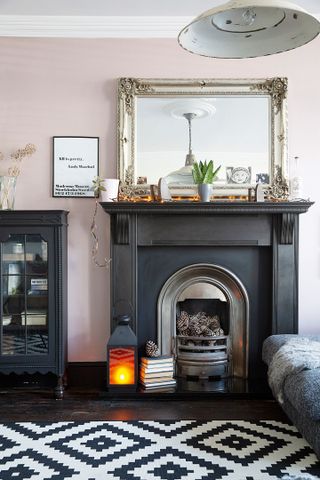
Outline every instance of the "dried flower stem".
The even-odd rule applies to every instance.
[[[91,253],[93,261],[96,266],[106,268],[104,267],[109,267],[109,266],[111,262],[111,258],[104,258],[103,263],[100,263],[97,258],[98,254],[99,246],[98,231],[97,227],[96,220],[98,205],[98,199],[96,196],[95,203],[95,207],[93,216],[90,230],[91,232],[92,244]]]
[[[23,158],[32,156],[36,151],[36,148],[34,144],[28,143],[24,148],[20,149],[18,149],[12,153],[11,153],[10,157],[12,160],[12,165],[8,168],[7,175],[13,177],[18,177],[21,171],[21,163],[23,159]],[[0,161],[4,160],[4,156],[2,152],[0,152]]]

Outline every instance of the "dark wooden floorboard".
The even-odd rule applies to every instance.
[[[0,391],[0,422],[17,421],[21,422],[30,421],[85,421],[124,420],[172,420],[187,419],[206,420],[210,419],[233,420],[277,420],[287,422],[287,418],[275,401],[267,399],[257,399],[253,398],[243,399],[220,398],[212,400],[154,400],[150,401],[138,400],[123,400],[119,401],[102,399],[98,391],[68,389],[63,400],[55,400],[52,396],[52,390],[19,390],[9,389]]]

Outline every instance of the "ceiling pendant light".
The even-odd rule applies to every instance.
[[[275,0],[233,0],[228,3],[207,11],[196,18],[190,24],[183,28],[178,37],[179,44],[189,52],[209,57],[222,58],[250,58],[274,54],[294,49],[312,41],[320,32],[320,23],[318,19],[300,7],[289,1]]]

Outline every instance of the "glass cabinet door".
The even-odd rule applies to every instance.
[[[48,354],[48,244],[39,234],[11,234],[6,241],[1,242],[1,337],[1,355],[39,355]]]

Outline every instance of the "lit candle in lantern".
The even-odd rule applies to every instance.
[[[112,348],[112,346],[109,350],[109,384],[112,385],[124,384],[131,385],[135,383],[135,353],[134,348],[126,347],[128,348]]]
[[[107,353],[108,369],[108,384],[109,388],[113,388],[136,387],[137,379],[137,340],[135,335],[129,326],[130,316],[119,317],[119,322],[108,343]]]

